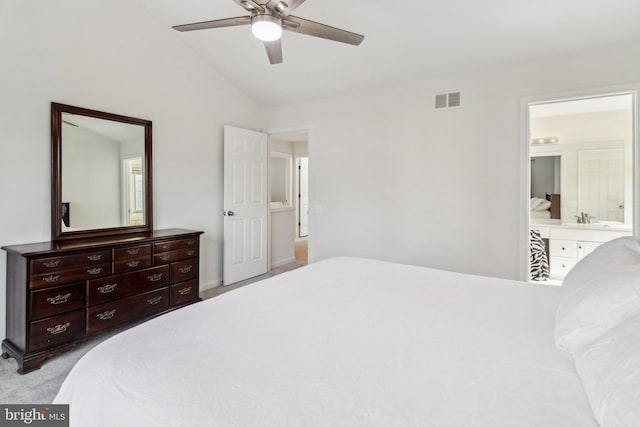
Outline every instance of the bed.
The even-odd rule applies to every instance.
[[[532,222],[537,222],[549,220],[557,220],[561,219],[561,211],[560,194],[554,194],[546,193],[545,198],[533,197],[530,200],[530,218]]]
[[[358,258],[331,258],[233,291],[152,320],[113,337],[94,348],[77,363],[62,386],[54,403],[70,403],[71,426],[537,426],[598,426],[571,354],[557,349],[554,340],[554,317],[560,296],[557,288]]]

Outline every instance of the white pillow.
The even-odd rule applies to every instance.
[[[636,316],[625,321],[594,341],[578,349],[574,354],[576,368],[589,398],[594,415],[602,427],[623,426],[640,426],[640,316]]]
[[[530,200],[530,210],[535,210],[540,203],[545,199],[538,198],[536,197],[532,197]]]
[[[554,333],[557,347],[572,353],[578,348],[597,338],[624,320],[640,313],[640,239],[633,237],[623,237],[603,244],[579,262],[567,275],[559,292],[560,300],[556,313]]]

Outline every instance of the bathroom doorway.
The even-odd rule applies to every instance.
[[[634,130],[635,94],[630,92],[614,94],[537,102],[528,104],[529,124],[529,215],[529,281],[560,286],[564,277],[580,260],[600,245],[615,238],[633,234],[635,189],[634,184],[634,148],[636,144]]]
[[[307,131],[273,132],[269,137],[269,147],[271,159],[269,166],[271,204],[270,215],[271,267],[275,268],[293,262],[305,266],[308,262],[309,220],[309,187],[308,183],[309,165],[308,145],[309,139]]]

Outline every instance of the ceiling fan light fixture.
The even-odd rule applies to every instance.
[[[282,24],[280,19],[270,14],[265,13],[263,14],[258,14],[252,17],[251,26],[252,32],[255,37],[263,41],[275,41],[281,38],[282,32]]]

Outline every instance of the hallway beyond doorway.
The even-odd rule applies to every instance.
[[[299,238],[301,239],[296,239],[295,244],[295,258],[297,263],[301,265],[308,265],[308,239],[304,238]]]

